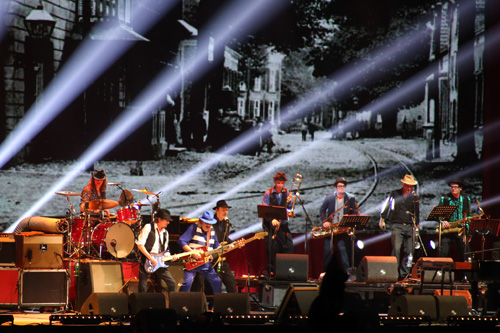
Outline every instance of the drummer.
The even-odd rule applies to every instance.
[[[91,201],[102,199],[106,199],[107,178],[104,170],[100,169],[96,169],[91,173],[91,177],[87,185],[83,189],[81,193],[80,211],[85,213],[85,204]],[[100,210],[89,210],[89,212],[94,213],[100,213]],[[107,216],[109,216],[109,210],[105,209],[104,211]]]

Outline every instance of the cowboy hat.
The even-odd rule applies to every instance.
[[[214,213],[211,211],[206,211],[198,218],[204,222],[208,224],[212,224],[212,225],[216,223],[217,221],[218,220],[214,219]]]
[[[459,179],[454,178],[454,179],[447,180],[449,181],[447,183],[450,187],[451,185],[452,184],[458,184],[462,189],[464,186],[463,182]]]
[[[414,176],[412,175],[406,174],[402,180],[401,178],[401,182],[408,185],[413,186],[417,185],[418,183],[414,178]]]
[[[231,208],[231,206],[228,206],[226,202],[224,201],[226,200],[221,200],[217,201],[217,203],[215,207],[212,208],[215,210],[218,208]]]
[[[337,178],[333,185],[335,188],[338,184],[339,183],[343,183],[345,186],[349,183],[342,177],[338,177],[340,178]]]
[[[277,172],[275,176],[274,175],[273,180],[278,181],[287,181],[287,180],[286,176],[284,172]]]

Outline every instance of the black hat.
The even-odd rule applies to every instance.
[[[217,201],[217,203],[215,207],[212,208],[215,210],[218,208],[231,208],[231,206],[228,206],[226,202],[224,201],[226,200],[221,200]]]
[[[335,188],[338,184],[338,183],[342,183],[346,186],[348,182],[342,177],[338,177],[340,178],[337,178],[333,185],[334,185]]]
[[[447,183],[450,187],[452,183],[457,184],[462,188],[464,187],[463,181],[459,179],[456,178],[454,179],[447,180],[449,181]]]
[[[287,181],[287,180],[286,176],[284,172],[277,172],[275,176],[272,178],[276,181]]]
[[[92,175],[94,179],[99,180],[104,180],[106,178],[106,174],[105,174],[104,170],[100,169],[95,169],[97,170],[94,170]]]
[[[164,209],[160,209],[156,212],[155,217],[158,218],[164,219],[169,221],[173,221],[173,220],[169,211],[170,210]]]

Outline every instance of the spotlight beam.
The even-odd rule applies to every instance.
[[[0,146],[0,169],[75,99],[88,86],[105,71],[122,55],[132,46],[132,42],[118,46],[113,43],[94,43],[88,36],[75,53],[64,66],[45,91],[42,98],[34,103],[19,123]],[[132,17],[137,23],[138,31],[142,33],[148,30],[156,22],[151,14],[145,15],[145,7],[138,5],[132,10]],[[118,33],[120,27],[112,22],[102,22],[99,29],[110,31],[110,37]],[[164,5],[158,10],[166,12],[179,0],[160,2]],[[138,19],[142,16],[148,19]],[[156,18],[162,17],[159,14]]]

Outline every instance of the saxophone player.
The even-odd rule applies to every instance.
[[[320,208],[320,217],[324,228],[332,228],[332,224],[339,223],[344,215],[359,215],[355,199],[356,198],[346,192],[346,187],[348,183],[343,177],[338,177],[334,183],[335,191],[326,195],[323,203]],[[334,251],[339,251],[342,264],[346,271],[350,268],[349,264],[350,238],[348,234],[344,233],[335,236],[333,234],[329,237],[325,238],[323,261],[324,272],[328,264],[332,257]]]
[[[442,230],[450,228],[449,222],[453,222],[458,221],[470,216],[471,202],[470,197],[462,193],[463,187],[463,182],[458,179],[453,179],[447,183],[450,187],[450,193],[442,196],[438,205],[439,206],[456,206],[457,208],[453,213],[449,219],[449,221],[442,221]],[[453,259],[457,261],[465,261],[465,252],[470,252],[469,244],[466,240],[467,227],[464,234],[460,236],[456,233],[447,233],[442,235],[441,242],[441,250],[439,254],[440,257],[448,257],[451,243],[454,242],[457,244],[459,251],[458,257]]]

